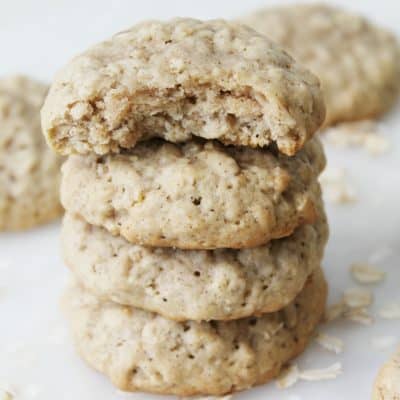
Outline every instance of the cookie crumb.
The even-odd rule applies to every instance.
[[[343,148],[346,147],[360,147],[366,150],[370,155],[377,156],[384,154],[389,150],[389,140],[381,134],[379,125],[375,121],[367,120],[362,121],[348,122],[339,124],[334,127],[330,128],[326,131],[326,140],[335,146]]]
[[[400,319],[400,304],[398,303],[392,303],[386,305],[382,308],[380,309],[379,314],[380,317],[386,319]]]
[[[346,171],[342,168],[327,167],[324,172],[320,175],[319,180],[322,186],[323,192],[326,199],[331,203],[336,204],[340,204],[353,203],[357,201],[357,198],[354,189],[350,187],[346,180]]]
[[[360,283],[368,284],[371,283],[375,283],[379,282],[383,280],[385,276],[385,272],[380,270],[374,266],[366,263],[353,263],[350,267],[351,273],[354,279]]]
[[[285,389],[290,387],[294,385],[299,379],[299,370],[297,364],[292,364],[283,370],[279,376],[276,381],[276,386],[280,389]]]
[[[340,362],[337,362],[326,368],[305,370],[300,372],[300,379],[308,381],[314,381],[334,379],[338,377],[343,371],[342,366]]]
[[[318,333],[315,339],[318,344],[325,349],[332,352],[336,354],[339,354],[343,352],[344,346],[344,345],[343,341],[339,338],[322,333]]]

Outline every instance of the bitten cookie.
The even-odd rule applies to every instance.
[[[400,400],[400,347],[394,356],[384,365],[380,371],[375,383],[372,396],[373,400]]]
[[[47,91],[47,87],[26,77],[16,76],[0,80],[0,230],[23,230],[47,222],[57,217],[63,212],[59,200],[60,169],[61,160],[48,148],[41,132],[39,111]]]
[[[144,391],[167,394],[184,395],[220,395],[245,389],[268,381],[277,375],[284,364],[303,351],[323,313],[326,297],[326,285],[321,269],[318,268],[294,302],[281,311],[261,316],[225,322],[175,322],[145,311],[112,303],[104,303],[78,288],[72,289],[65,295],[64,306],[72,328],[72,332],[79,353],[92,367],[108,376],[117,387],[130,391]]]
[[[134,245],[119,237],[115,237],[103,229],[92,226],[80,218],[67,213],[64,219],[62,234],[62,243],[65,262],[70,267],[79,283],[95,295],[101,298],[155,312],[167,318],[175,320],[223,320],[236,319],[258,314],[277,311],[290,303],[302,289],[309,275],[320,265],[328,235],[328,225],[322,210],[321,219],[314,225],[305,225],[297,229],[292,236],[270,242],[264,246],[252,249],[239,250],[189,251],[164,248],[153,248]]]
[[[300,224],[315,221],[316,214],[315,207],[319,200],[316,179],[325,164],[323,149],[316,137],[292,158],[269,150],[230,146],[224,146],[214,141],[203,142],[192,141],[182,145],[167,143],[161,140],[146,141],[138,145],[128,154],[98,157],[71,155],[63,166],[63,178],[61,190],[62,203],[68,211],[78,214],[91,224],[105,228],[115,235],[119,235],[136,244],[158,247],[174,247],[186,249],[241,248],[260,246],[272,239],[287,236]]]
[[[253,15],[240,20],[274,40],[319,77],[321,81],[327,110],[326,126],[337,122],[365,119],[377,116],[389,109],[398,95],[400,84],[400,51],[399,44],[393,35],[370,23],[364,18],[327,5],[319,4],[297,5],[268,8],[256,11]]]
[[[157,136],[172,142],[186,142],[195,136],[207,139],[217,139],[223,143],[256,147],[275,143],[283,154],[293,155],[319,127],[324,118],[325,111],[318,80],[273,43],[253,30],[239,24],[220,20],[204,22],[192,19],[174,19],[167,22],[150,21],[139,24],[93,47],[70,62],[56,77],[42,111],[42,123],[49,143],[62,154],[95,152],[101,155],[133,147],[138,141]]]

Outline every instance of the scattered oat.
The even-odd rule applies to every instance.
[[[352,288],[345,291],[343,296],[340,302],[332,305],[325,311],[325,322],[330,322],[339,318],[343,318],[366,325],[372,324],[374,320],[370,315],[367,308],[372,302],[373,298],[371,291],[364,288]]]
[[[362,308],[351,308],[345,311],[344,316],[346,319],[365,325],[371,325],[374,321],[374,320],[366,308],[360,307]]]
[[[301,371],[299,375],[301,380],[313,381],[333,379],[337,378],[343,371],[341,363],[337,362],[326,368],[317,369],[313,369]]]
[[[397,338],[394,336],[379,336],[381,337],[376,337],[372,339],[371,338],[371,343],[374,348],[381,351],[386,350],[394,346],[397,342]]]
[[[329,351],[336,353],[334,354],[339,354],[343,352],[344,346],[344,345],[343,341],[339,338],[335,337],[322,333],[318,333],[315,339],[317,343],[325,349]]]
[[[343,301],[340,302],[329,306],[328,307],[325,312],[324,318],[325,322],[329,322],[342,318],[346,310],[346,307]]]
[[[294,385],[299,379],[299,370],[296,364],[291,364],[290,366],[283,370],[279,376],[276,381],[276,386],[280,389],[285,389],[290,387]]]
[[[385,319],[400,319],[400,304],[398,303],[391,303],[393,304],[388,304],[383,307],[379,312],[379,316]]]
[[[362,121],[350,122],[339,124],[331,128],[326,131],[326,138],[329,143],[339,147],[362,147],[370,154],[375,156],[383,154],[387,152],[389,148],[389,141],[379,132],[380,130],[378,124],[374,121],[366,120]]]
[[[373,297],[371,291],[364,288],[349,288],[344,293],[343,300],[346,306],[350,308],[357,308],[366,307],[372,304]]]
[[[356,201],[356,196],[354,190],[346,181],[346,173],[344,169],[342,168],[327,167],[321,175],[319,179],[322,186],[324,195],[328,201],[335,204],[339,204],[352,203]]]
[[[371,283],[376,283],[381,281],[384,279],[385,273],[377,268],[369,264],[365,263],[353,263],[350,268],[353,278],[359,282],[368,284]]]

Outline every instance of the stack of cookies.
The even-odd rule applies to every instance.
[[[90,365],[108,376],[118,388],[181,395],[207,394],[219,395],[261,384],[276,376],[285,364],[304,349],[321,317],[325,305],[326,285],[320,266],[328,230],[317,179],[326,162],[319,142],[313,135],[323,121],[324,107],[318,80],[267,39],[251,29],[235,23],[176,19],[168,22],[146,22],[118,34],[77,57],[56,77],[42,111],[42,125],[49,143],[59,152],[70,157],[63,166],[62,201],[67,211],[63,226],[62,237],[65,260],[77,281],[65,296],[64,303],[79,353]]]

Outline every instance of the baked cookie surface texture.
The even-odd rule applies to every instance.
[[[0,79],[0,231],[5,230],[10,231],[27,229],[48,222],[62,214],[62,209],[59,199],[60,171],[61,159],[48,148],[41,132],[40,119],[40,110],[47,91],[47,86],[22,76],[13,76],[6,78]]]

